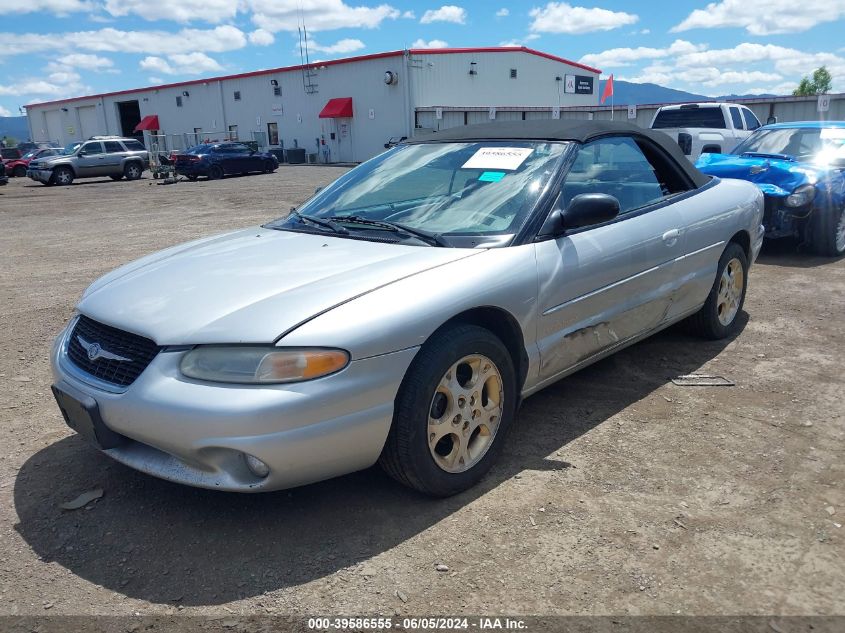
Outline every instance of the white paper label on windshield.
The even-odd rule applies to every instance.
[[[498,147],[482,147],[461,167],[465,169],[506,170],[516,170],[534,150],[530,148]]]

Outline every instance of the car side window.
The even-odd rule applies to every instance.
[[[231,146],[231,151],[234,153],[249,153],[249,149],[246,145],[240,144],[235,144]]]
[[[746,124],[746,128],[749,130],[755,130],[761,126],[760,122],[751,110],[743,107],[742,111]]]
[[[562,207],[567,206],[576,195],[587,193],[605,193],[615,197],[620,202],[620,215],[660,200],[675,192],[671,184],[672,176],[660,173],[651,163],[635,140],[630,137],[614,137],[591,142],[581,147],[562,187],[561,196]]]
[[[140,141],[136,140],[128,140],[123,142],[127,150],[132,151],[141,151],[146,150],[144,146]]]
[[[80,155],[90,155],[99,154],[103,153],[102,146],[100,142],[93,142],[89,143],[85,143],[82,147],[79,152]]]
[[[740,109],[734,105],[729,108],[730,111],[734,128],[740,130],[744,129],[742,117],[740,113]]]
[[[125,151],[119,142],[112,141],[104,141],[105,153],[120,153]]]

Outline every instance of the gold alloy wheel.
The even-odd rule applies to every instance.
[[[720,279],[717,300],[717,313],[720,323],[724,326],[731,325],[739,309],[745,283],[743,266],[739,259],[733,257],[724,268]]]
[[[436,389],[430,405],[428,420],[428,441],[431,454],[436,464],[443,470],[450,473],[465,472],[480,462],[492,444],[501,421],[504,395],[502,377],[496,365],[488,358],[479,354],[471,354],[460,359],[448,369]]]

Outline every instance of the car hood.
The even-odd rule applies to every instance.
[[[408,276],[483,252],[477,249],[442,248],[383,243],[296,232],[253,228],[173,247],[118,268],[95,282],[84,294],[77,307],[80,312],[100,322],[147,337],[162,345],[186,345],[206,343],[269,343],[304,322],[344,302]]]
[[[55,155],[42,158],[36,158],[31,160],[30,166],[40,166],[38,167],[49,165],[68,158],[68,156],[64,155]]]
[[[719,154],[703,154],[696,163],[696,167],[704,173],[718,177],[742,179],[755,183],[766,195],[781,197],[789,196],[797,187],[807,184],[815,185],[828,178],[828,169],[815,165],[776,158]]]

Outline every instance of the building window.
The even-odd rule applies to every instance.
[[[269,145],[279,145],[278,123],[274,122],[267,123],[268,141]]]
[[[234,100],[236,101],[240,101],[241,99],[241,92],[239,91],[234,91]]]
[[[229,140],[232,141],[237,141],[238,139],[238,126],[236,125],[230,125],[228,126],[229,136]]]
[[[513,68],[511,68],[510,71],[510,78],[514,79],[517,78],[517,69]]]
[[[183,105],[182,96],[176,96],[176,106],[178,107],[182,107]]]
[[[273,90],[274,96],[280,96],[282,95],[282,91],[280,86],[274,86]]]

